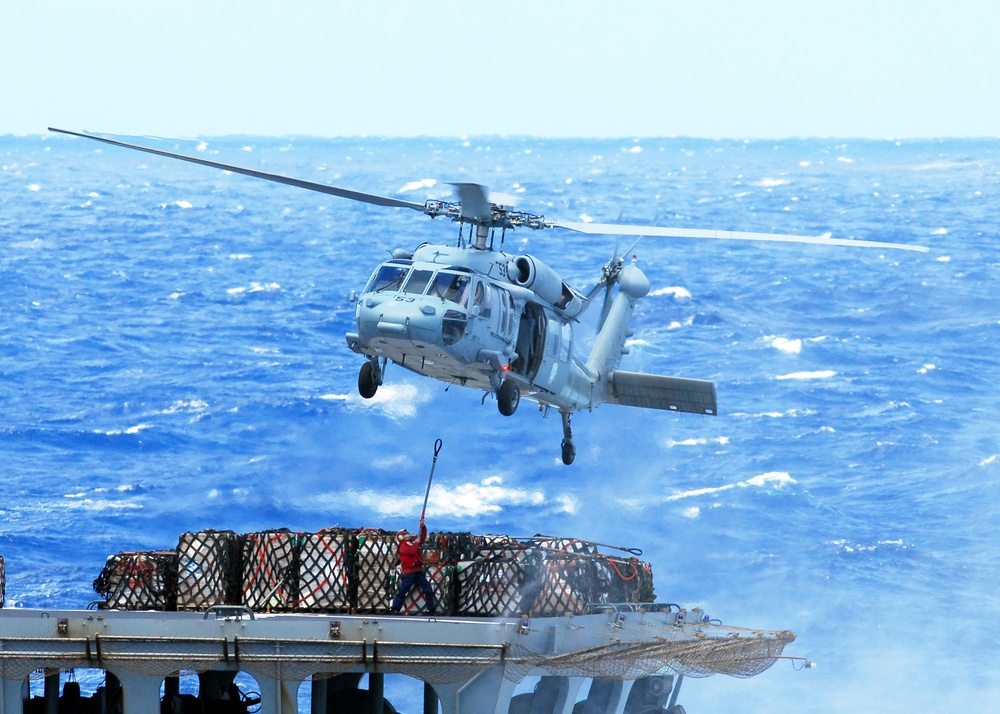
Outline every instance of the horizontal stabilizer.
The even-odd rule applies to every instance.
[[[613,375],[608,395],[607,402],[621,405],[700,414],[717,415],[716,389],[713,382],[707,381],[630,372],[616,371]]]

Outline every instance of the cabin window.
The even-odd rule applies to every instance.
[[[373,276],[366,288],[365,292],[372,292],[395,291],[399,290],[408,271],[408,267],[395,265],[381,265]]]
[[[414,294],[422,294],[430,281],[434,271],[430,270],[422,270],[416,269],[412,271],[403,288],[403,292]]]
[[[468,296],[470,284],[470,280],[468,276],[445,272],[438,272],[428,292],[429,295],[440,297],[444,300],[466,307],[468,303]]]
[[[475,304],[479,309],[479,316],[485,318],[490,317],[492,312],[491,307],[491,303],[492,293],[490,285],[482,281],[478,281],[475,290]]]

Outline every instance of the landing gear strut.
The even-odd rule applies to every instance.
[[[381,386],[384,370],[384,362],[380,365],[377,358],[371,358],[361,366],[358,379],[358,390],[360,395],[366,399],[370,399],[374,397],[380,384]]]
[[[561,412],[564,438],[561,443],[562,460],[565,465],[571,465],[575,458],[575,447],[572,440],[572,433],[570,421],[571,419],[571,414],[567,412]]]

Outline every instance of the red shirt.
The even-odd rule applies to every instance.
[[[427,530],[425,525],[421,522],[419,537],[415,540],[404,539],[400,542],[398,548],[402,573],[407,574],[417,572],[421,572],[423,568],[422,546],[426,539],[427,535]]]

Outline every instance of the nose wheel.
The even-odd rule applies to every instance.
[[[576,453],[574,444],[572,438],[572,433],[570,421],[571,417],[571,413],[561,412],[563,427],[563,431],[564,437],[561,443],[562,460],[565,465],[571,465],[575,458]]]
[[[358,389],[360,396],[366,399],[370,399],[374,397],[377,391],[378,387],[382,382],[383,369],[374,358],[362,364],[359,372],[358,381]]]

